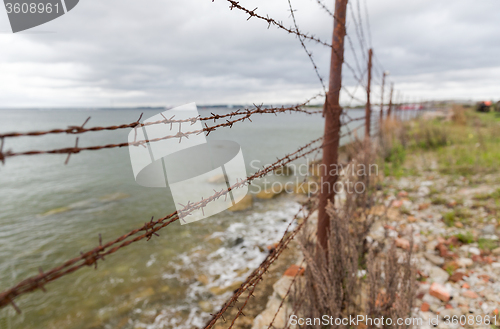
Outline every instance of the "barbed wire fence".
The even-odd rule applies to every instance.
[[[278,115],[286,113],[323,114],[326,120],[331,120],[330,112],[338,111],[338,123],[325,127],[324,135],[279,158],[273,163],[264,167],[246,178],[205,198],[188,202],[182,209],[157,219],[151,218],[142,225],[111,241],[103,242],[101,236],[96,237],[97,246],[49,270],[39,269],[39,273],[23,280],[11,287],[0,292],[0,308],[10,305],[20,314],[21,310],[16,304],[15,299],[38,290],[46,291],[48,284],[86,267],[96,267],[107,257],[138,241],[149,240],[159,235],[159,231],[197,210],[222,197],[226,198],[230,191],[245,186],[292,162],[315,153],[325,152],[337,147],[340,139],[344,137],[355,137],[360,129],[370,122],[371,112],[367,111],[365,116],[353,118],[337,104],[333,104],[332,91],[340,94],[341,90],[348,97],[342,101],[350,107],[353,103],[366,104],[368,98],[360,98],[357,94],[359,89],[370,92],[370,79],[365,82],[365,77],[370,74],[371,67],[364,67],[361,61],[367,62],[369,50],[373,47],[366,1],[364,1],[364,19],[360,0],[356,0],[356,6],[349,2],[351,22],[354,29],[354,37],[348,31],[345,12],[348,0],[336,0],[335,14],[320,0],[315,1],[334,21],[335,31],[346,37],[355,65],[348,63],[344,57],[344,43],[328,43],[310,33],[304,33],[299,27],[291,0],[287,0],[293,27],[286,27],[284,23],[267,15],[257,14],[257,8],[250,10],[237,1],[226,0],[231,10],[235,9],[248,14],[248,19],[255,18],[266,22],[268,28],[273,26],[297,37],[312,65],[323,92],[299,104],[288,107],[266,107],[254,104],[253,108],[239,110],[224,114],[214,114],[204,117],[199,116],[180,120],[173,117],[153,122],[141,123],[142,115],[135,121],[119,125],[86,127],[91,118],[87,118],[82,124],[69,127],[40,131],[0,133],[0,162],[5,165],[9,158],[24,156],[34,156],[44,154],[67,154],[66,165],[72,155],[87,151],[94,151],[133,146],[137,147],[163,140],[189,138],[189,135],[209,134],[219,129],[237,127],[239,122],[251,121],[252,116],[273,114]],[[237,319],[244,314],[243,310],[250,301],[257,285],[262,281],[269,268],[279,257],[302,228],[306,225],[313,211],[321,209],[322,205],[311,196],[300,208],[288,225],[281,239],[264,260],[248,277],[207,323],[205,329],[212,328],[221,318],[226,321],[224,315],[229,308],[238,307],[238,312],[230,322],[229,328],[233,327]],[[170,125],[171,134],[158,138],[111,144],[80,147],[79,142],[80,135],[93,132],[131,129],[160,124]],[[74,146],[44,150],[19,151],[7,149],[6,141],[15,138],[63,135],[77,135]],[[313,42],[324,46],[331,50],[333,62],[341,63],[340,68],[332,65],[328,89],[313,56],[305,42]],[[205,128],[181,133],[180,124],[202,121]],[[342,85],[342,66],[347,68],[351,77],[357,84],[351,88]],[[323,110],[313,110],[306,108],[311,102],[320,97],[326,97]],[[332,71],[340,80],[337,90],[332,90]],[[375,73],[384,71],[382,64],[376,58]],[[363,122],[352,130],[349,125],[357,121]],[[243,303],[239,308],[236,304],[240,298],[245,298]],[[297,225],[297,220],[301,215],[304,221]],[[338,156],[334,156],[333,163],[338,164]],[[175,125],[179,125],[179,131],[175,133]],[[334,135],[333,139],[324,137]],[[369,102],[366,106],[371,111]],[[269,327],[273,326],[274,318]],[[214,125],[208,125],[213,120]]]

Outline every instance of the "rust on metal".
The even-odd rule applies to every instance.
[[[332,171],[332,166],[337,165],[338,159],[338,150],[340,138],[340,119],[342,111],[339,102],[342,83],[342,67],[343,61],[346,15],[347,0],[336,0],[334,26],[334,30],[332,40],[332,45],[329,88],[324,109],[325,125],[324,132],[323,163],[321,175],[321,189],[319,202],[318,229],[317,233],[319,244],[327,251],[327,240],[329,229],[329,217],[325,209],[329,200],[333,200],[334,196],[334,186],[338,178],[336,172]]]

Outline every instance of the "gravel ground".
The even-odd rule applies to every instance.
[[[387,220],[374,224],[369,236],[369,242],[374,244],[386,242],[392,238],[400,249],[408,249],[412,238],[414,243],[416,264],[419,277],[419,285],[414,316],[423,318],[422,328],[491,328],[500,327],[499,311],[500,307],[500,248],[498,230],[500,207],[500,174],[478,175],[469,178],[441,174],[431,165],[417,175],[397,179],[390,177],[384,178],[382,190],[386,196],[384,201],[387,208]]]

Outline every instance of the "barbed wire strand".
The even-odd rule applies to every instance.
[[[357,98],[356,99],[352,98],[351,98],[347,107],[351,107],[353,100],[357,100],[358,101],[362,104],[366,104],[366,100],[364,100]],[[352,93],[354,96],[357,91],[357,90],[361,85],[358,83],[355,87]],[[367,69],[363,72],[362,77],[363,79],[366,73],[367,73]],[[365,90],[366,92],[366,87]]]
[[[70,155],[79,153],[83,151],[93,151],[105,149],[120,148],[130,146],[145,146],[146,143],[156,142],[170,139],[179,138],[179,142],[181,142],[182,138],[189,138],[189,135],[205,133],[208,135],[215,130],[222,127],[227,127],[231,128],[235,123],[247,120],[251,121],[250,117],[258,112],[259,114],[266,113],[283,113],[289,111],[293,111],[294,108],[266,109],[260,109],[244,112],[234,112],[230,114],[222,115],[214,115],[210,118],[216,119],[223,117],[238,115],[242,115],[240,118],[232,120],[227,120],[223,123],[217,125],[209,126],[205,123],[205,128],[186,132],[181,132],[179,126],[179,131],[175,134],[165,136],[152,139],[147,139],[138,141],[118,143],[102,145],[97,145],[85,147],[78,147],[78,138],[74,147],[70,147],[48,150],[32,150],[20,152],[15,152],[11,150],[3,151],[0,148],[0,160],[4,161],[6,158],[20,156],[28,156],[46,154],[66,154]],[[168,118],[167,120],[158,121],[155,123],[170,123],[170,129],[171,131],[173,122],[168,122]],[[182,122],[191,121],[191,119],[186,119],[176,123],[182,124]],[[323,113],[319,110],[313,112],[309,111],[308,113]],[[195,123],[198,118],[192,118]],[[133,128],[140,127],[140,123]],[[67,163],[69,158],[67,158],[66,163]]]
[[[212,318],[203,329],[208,329],[212,328],[228,309],[235,306],[238,299],[245,291],[252,287],[244,303],[231,323],[229,329],[232,328],[237,318],[243,313],[243,309],[246,305],[250,297],[252,296],[256,286],[262,280],[264,275],[268,269],[281,254],[296,235],[308,221],[313,210],[309,211],[302,222],[288,236],[287,234],[291,226],[296,220],[298,216],[305,208],[304,204],[290,222],[282,237],[275,248],[271,250],[270,254],[266,258],[259,266],[258,268],[251,273],[244,283],[242,283],[240,287],[234,291],[233,295],[228,299],[217,313],[212,314]]]
[[[315,72],[322,86],[322,87],[325,94],[326,96],[327,92],[323,79],[318,70],[318,68],[313,58],[312,54],[307,48],[301,36],[297,36],[299,40],[302,47],[306,53],[309,58]],[[298,32],[299,30],[295,17],[293,8],[291,2],[291,0],[288,0],[289,7],[291,15],[296,31]]]
[[[326,12],[327,13],[331,16],[335,18],[335,17],[332,11],[326,7],[326,5],[320,0],[316,0],[316,1]]]
[[[207,121],[216,120],[224,118],[252,114],[261,114],[287,112],[289,111],[298,112],[309,114],[321,113],[321,111],[309,111],[302,108],[318,97],[324,96],[325,95],[320,93],[299,104],[289,107],[280,107],[262,108],[263,104],[259,106],[254,104],[255,109],[241,109],[225,114],[218,114],[210,113],[213,115],[206,117],[195,117],[177,120],[173,117],[169,119],[165,118],[162,120],[152,122],[140,123],[143,113],[142,113],[137,121],[125,124],[99,127],[85,128],[85,124],[92,118],[89,116],[81,126],[70,126],[64,129],[55,129],[44,131],[16,132],[0,134],[0,139],[16,137],[39,136],[50,134],[82,134],[82,133],[99,131],[124,129],[129,128],[134,128],[138,126],[148,126],[158,124],[170,124],[201,121]]]
[[[247,20],[252,19],[250,18],[255,17],[265,21],[268,23],[268,28],[272,25],[277,27],[287,32],[301,37],[318,43],[331,48],[338,57],[342,59],[343,62],[346,66],[353,74],[356,79],[360,81],[356,74],[355,69],[349,63],[345,61],[343,54],[339,54],[337,50],[333,48],[331,44],[327,43],[312,35],[305,34],[299,31],[296,31],[291,28],[285,27],[282,22],[280,22],[268,16],[264,17],[265,16],[260,15],[255,12],[258,8],[258,7],[252,10],[247,9],[234,0],[227,0],[230,4],[230,10],[235,8],[244,12],[248,14],[249,16]]]
[[[180,131],[175,134],[156,138],[136,141],[102,145],[97,145],[85,147],[78,147],[79,139],[77,138],[74,146],[72,147],[63,148],[48,150],[33,150],[21,152],[14,152],[10,150],[3,152],[0,147],[0,159],[3,163],[7,157],[29,156],[47,154],[67,154],[65,164],[68,164],[71,154],[77,154],[83,151],[93,151],[107,149],[120,148],[130,146],[141,146],[146,147],[146,145],[144,144],[171,139],[178,138],[180,143],[183,138],[187,138],[193,134],[198,134],[206,132],[207,136],[216,129],[223,127],[228,127],[232,128],[233,124],[247,120],[247,119],[251,121],[250,116],[253,114],[249,113],[240,118],[222,123],[217,125],[211,126],[206,125],[204,129],[185,132]]]
[[[256,13],[258,7],[252,10],[247,9],[247,8],[240,5],[238,1],[232,0],[227,0],[230,4],[230,10],[237,9],[244,12],[249,15],[248,20],[254,17],[266,21],[268,24],[268,28],[273,25],[291,34],[294,34],[301,37],[315,42],[331,48],[332,45],[312,35],[305,34],[299,31],[296,31],[291,28],[285,27],[282,22],[269,17],[267,14],[265,17]],[[214,2],[214,0],[211,1]]]
[[[361,35],[363,43],[364,44],[366,48],[364,49],[368,49],[368,45],[365,38],[364,31],[364,27],[363,20],[361,14],[360,0],[356,0],[357,8],[358,21],[360,26]]]
[[[303,268],[302,266],[305,260],[301,260],[303,261],[300,263],[298,271],[295,274],[284,296],[281,301],[280,305],[279,305],[277,310],[274,315],[267,329],[271,329],[276,318],[283,305],[291,291],[294,285],[296,280],[298,277],[300,273],[300,272]]]
[[[369,39],[369,43],[370,49],[372,46],[372,41],[371,30],[368,11],[367,5],[367,1],[365,0],[364,0],[365,18],[366,18],[367,32]]]
[[[344,30],[346,36],[352,52],[353,52],[353,56],[355,60],[356,66],[358,70],[358,73],[362,74],[361,66],[358,59],[357,54],[353,45],[353,43],[349,33],[347,33],[347,27],[345,27]],[[338,19],[333,12],[332,12],[325,6],[321,0],[316,0],[319,5],[335,20],[339,20]],[[362,80],[363,78],[364,77],[359,78]],[[363,52],[363,48],[361,51]]]
[[[367,57],[367,50],[364,43],[363,42],[362,33],[360,30],[360,26],[358,22],[357,23],[356,15],[354,9],[354,8],[351,2],[348,2],[350,9],[352,19],[354,23],[355,30],[357,37],[357,39],[360,45],[361,52],[363,57],[363,61],[366,62],[368,61]]]

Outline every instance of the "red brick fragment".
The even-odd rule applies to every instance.
[[[285,271],[283,275],[286,276],[292,276],[290,277],[300,276],[304,274],[305,270],[304,268],[294,264],[295,265],[292,265]]]
[[[487,282],[491,279],[490,278],[489,276],[485,274],[480,274],[482,275],[478,275],[478,278],[480,278],[484,281]]]
[[[455,272],[449,279],[449,281],[456,282],[463,280],[463,277],[467,275],[466,274],[462,272]]]
[[[405,250],[409,250],[410,248],[410,242],[407,240],[403,238],[396,238],[395,241],[396,246],[400,248]]]
[[[477,255],[472,255],[471,260],[472,258],[473,262],[483,262],[483,258],[481,256]]]
[[[424,204],[420,204],[418,207],[419,210],[424,210],[428,208],[429,208],[430,204],[428,203],[422,203]]]
[[[429,294],[445,302],[449,301],[450,297],[449,293],[448,292],[445,288],[445,287],[435,282],[435,283],[432,284],[429,290]]]
[[[463,296],[468,298],[475,299],[479,297],[475,292],[471,290],[468,290],[462,293]]]

